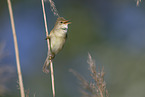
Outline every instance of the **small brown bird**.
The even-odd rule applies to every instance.
[[[54,59],[55,55],[62,50],[63,47],[67,37],[67,34],[68,24],[70,24],[72,23],[68,20],[66,20],[62,17],[58,17],[56,23],[54,27],[51,31],[49,35],[46,39],[49,39],[50,43],[50,53],[49,51],[43,67],[43,72],[47,73],[49,72],[48,68],[50,61],[50,60]]]

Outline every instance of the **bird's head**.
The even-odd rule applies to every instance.
[[[66,20],[62,17],[61,17],[57,18],[57,20],[55,26],[57,29],[64,29],[62,28],[67,29],[68,29],[68,24],[70,24],[72,23],[68,20]]]

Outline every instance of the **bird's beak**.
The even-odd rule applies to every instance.
[[[64,20],[64,24],[71,24],[70,20],[66,20],[65,22]]]

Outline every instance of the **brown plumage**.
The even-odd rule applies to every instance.
[[[67,34],[68,24],[72,23],[68,21],[70,20],[66,20],[62,17],[59,17],[59,19],[58,17],[54,27],[51,31],[48,37],[46,38],[49,39],[51,47],[50,48],[50,52],[48,54],[43,67],[43,72],[47,73],[49,72],[48,68],[50,61],[50,60],[54,59],[55,55],[62,50],[63,47],[67,37]]]

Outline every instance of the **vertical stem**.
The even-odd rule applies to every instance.
[[[44,4],[44,0],[42,0],[42,6],[44,19],[45,27],[46,32],[46,36],[48,36],[48,30],[46,17],[45,9]],[[50,46],[49,39],[47,39],[48,49],[48,53],[50,50]]]
[[[51,75],[51,79],[52,87],[53,97],[55,97],[55,88],[54,81],[54,77],[53,64],[51,59],[50,61],[50,65]],[[42,4],[43,13],[45,26],[46,34],[46,36],[48,36],[48,32],[47,23],[45,9],[44,4],[44,0],[41,0]],[[47,39],[48,48],[48,52],[50,52],[50,46],[49,39]]]
[[[7,0],[9,11],[11,23],[13,35],[14,42],[15,52],[17,66],[17,70],[19,81],[20,90],[21,94],[21,97],[25,97],[24,88],[23,83],[21,70],[20,63],[19,54],[18,47],[17,38],[16,34],[14,21],[12,9],[11,2],[10,0]]]
[[[55,97],[55,88],[54,81],[54,77],[53,64],[51,60],[50,59],[50,63],[51,75],[52,85],[53,97]]]

